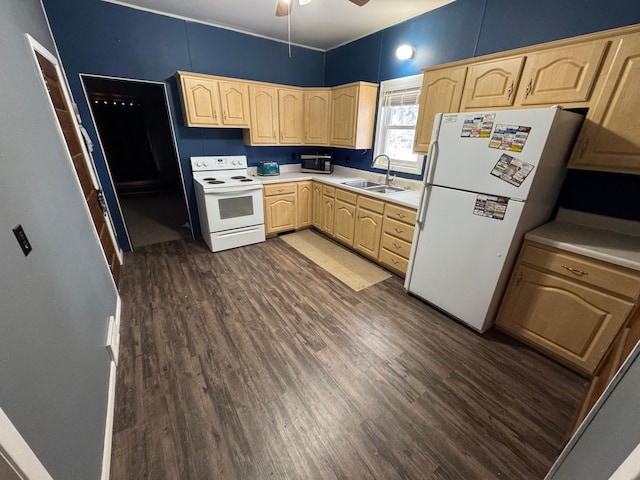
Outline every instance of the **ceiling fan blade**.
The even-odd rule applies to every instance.
[[[293,6],[293,1],[295,0],[291,0],[288,2],[284,0],[278,0],[275,15],[278,16],[285,16],[289,15],[290,11]]]
[[[348,0],[355,4],[359,6],[364,6],[370,0]]]

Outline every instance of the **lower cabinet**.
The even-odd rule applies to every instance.
[[[312,224],[316,229],[321,230],[322,226],[322,202],[323,194],[322,190],[323,186],[321,183],[316,182],[312,182],[312,197],[311,201],[312,207]]]
[[[312,181],[306,181],[297,183],[298,217],[298,223],[297,228],[302,228],[312,226]]]
[[[321,230],[328,235],[333,236],[334,232],[334,219],[335,197],[335,188],[323,184],[322,189],[323,194],[321,212]]]
[[[357,198],[357,194],[340,189],[336,189],[334,229],[334,238],[344,244],[353,247],[354,243],[356,220]]]
[[[640,273],[579,255],[526,241],[511,278],[496,321],[498,327],[515,336],[580,372],[590,375],[594,374],[613,341],[628,320],[636,305],[640,292]]]
[[[367,256],[377,260],[379,251],[382,229],[382,222],[385,202],[361,195],[358,195],[354,245],[355,250]]]
[[[383,222],[383,228],[380,247],[379,258],[380,263],[402,276],[406,275],[413,237],[416,218],[416,210],[410,209],[393,204],[387,203],[385,206],[385,214]]]
[[[267,235],[294,229],[297,228],[297,183],[281,183],[283,184],[264,185],[264,192],[265,231]]]

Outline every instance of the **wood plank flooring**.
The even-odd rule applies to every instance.
[[[143,247],[126,256],[121,285],[123,309],[112,458],[112,479],[248,480],[257,479],[542,479],[562,448],[586,387],[586,380],[495,330],[481,336],[403,292],[402,280],[396,276],[356,293],[276,237],[260,244],[212,254],[201,241],[183,240]]]

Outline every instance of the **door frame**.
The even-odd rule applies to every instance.
[[[158,85],[162,86],[164,97],[164,102],[168,117],[171,135],[171,139],[180,175],[183,197],[188,216],[189,226],[192,238],[195,238],[191,212],[187,194],[185,181],[176,140],[175,131],[171,110],[168,99],[167,87],[165,82],[154,81],[104,75],[79,73],[80,81],[88,108],[98,140],[104,160],[107,173],[125,231],[130,250],[133,251],[133,247],[117,192],[115,186],[105,150],[101,137],[91,106],[88,92],[83,78],[91,78],[133,82],[137,83]]]
[[[35,39],[27,33],[25,36],[29,45],[32,58],[38,70],[38,77],[48,97],[55,124],[60,138],[64,145],[67,158],[76,176],[77,184],[84,199],[84,193],[66,142],[60,123],[57,118],[54,106],[48,93],[48,88],[37,58],[36,54],[41,55],[54,66],[59,80],[66,103],[74,113],[77,108],[71,97],[66,78],[62,71],[59,60]],[[80,138],[79,142],[93,187],[98,193],[103,191],[93,163],[93,159],[88,151],[80,130],[79,116],[72,112],[71,116],[74,129]],[[124,260],[123,251],[118,244],[114,226],[108,206],[106,206],[105,220],[110,239],[114,246],[118,261],[121,266]],[[96,238],[101,247],[106,263],[110,265],[100,239],[98,231],[94,228]],[[88,214],[92,219],[95,226],[88,203],[84,202]],[[114,278],[114,284],[117,291],[117,285]]]
[[[53,480],[51,476],[5,413],[0,406],[0,462],[5,461],[14,469],[18,476],[28,480]]]

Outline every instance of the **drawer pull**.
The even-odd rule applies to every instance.
[[[518,286],[520,285],[523,275],[522,271],[520,271],[516,279],[515,285]]]
[[[402,229],[394,228],[394,230],[398,233],[402,233],[403,231]]]
[[[394,258],[391,258],[391,259],[394,264],[398,264],[400,262]]]
[[[572,273],[578,276],[581,276],[588,275],[588,272],[578,269],[573,268],[569,266],[563,265],[562,264],[562,268],[564,268],[571,272]]]
[[[399,213],[396,215],[400,218],[405,218],[406,215],[402,214],[403,213]]]
[[[403,246],[396,244],[394,241],[393,246],[397,249],[401,249],[402,247]]]

